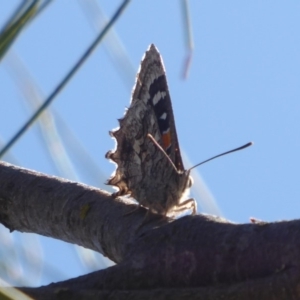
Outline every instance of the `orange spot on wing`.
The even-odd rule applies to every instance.
[[[162,138],[163,146],[164,150],[168,149],[171,145],[171,136],[170,132],[166,132],[168,133],[164,133],[162,136]]]

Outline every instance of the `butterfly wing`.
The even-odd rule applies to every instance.
[[[115,173],[107,183],[120,188],[116,195],[131,194],[138,202],[154,211],[161,213],[165,213],[171,207],[176,205],[181,195],[181,188],[177,188],[180,175],[184,170],[179,147],[171,101],[167,83],[165,70],[161,56],[155,46],[151,45],[143,57],[133,90],[131,104],[129,108],[126,112],[123,119],[119,120],[120,128],[110,133],[117,141],[117,149],[113,152],[111,151],[107,153],[106,157],[117,163],[117,169]],[[150,133],[171,159],[177,170],[172,166],[166,156],[146,135]],[[187,180],[187,175],[183,177],[183,181]]]
[[[175,165],[178,171],[184,171],[176,130],[171,100],[166,77],[166,73],[161,56],[156,47],[152,44],[144,55],[137,78],[132,97],[132,104],[146,97],[147,104],[151,107],[154,113],[160,134],[157,137],[157,141],[169,156]]]

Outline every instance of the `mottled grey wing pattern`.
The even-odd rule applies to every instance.
[[[189,172],[184,170],[178,142],[170,97],[163,62],[159,53],[155,46],[151,45],[143,57],[134,87],[130,106],[123,118],[119,120],[120,128],[110,133],[117,140],[117,147],[114,152],[110,151],[105,156],[117,164],[116,172],[108,182],[108,184],[118,187],[119,191],[115,194],[116,196],[129,194],[138,201],[140,205],[147,207],[153,212],[165,215],[174,207],[178,206],[185,191],[190,185]],[[164,151],[163,151],[146,135],[151,134]],[[170,162],[166,155],[168,155],[176,168]]]
[[[155,115],[160,133],[160,136],[156,138],[157,141],[163,148],[169,156],[175,165],[178,171],[183,171],[184,169],[180,152],[176,130],[170,95],[169,92],[164,65],[161,57],[157,49],[154,45],[151,45],[145,54],[140,66],[132,96],[132,104],[146,97],[146,100],[149,106],[153,109],[152,113]]]

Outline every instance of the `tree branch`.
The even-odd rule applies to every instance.
[[[188,295],[190,299],[231,299],[299,299],[300,225],[300,220],[274,223],[234,224],[220,218],[205,215],[187,216],[174,221],[153,216],[144,223],[146,209],[140,208],[129,214],[135,207],[131,202],[113,198],[107,193],[98,189],[19,168],[2,162],[0,166],[0,221],[11,230],[18,230],[24,232],[33,232],[84,246],[102,253],[118,263],[116,266],[65,281],[34,289],[22,288],[22,290],[39,299],[77,299],[80,295],[87,299],[94,297],[114,297],[120,299],[148,299],[159,296],[175,299],[185,299]]]
[[[137,207],[132,201],[124,199],[115,199],[108,193],[99,189],[82,184],[43,174],[14,166],[0,161],[0,222],[12,231],[28,232],[35,233],[73,243],[99,252],[116,262],[120,262],[126,255],[131,243],[135,240],[136,229],[144,218],[146,210],[141,208],[130,214]]]

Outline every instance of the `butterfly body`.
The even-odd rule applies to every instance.
[[[185,193],[191,185],[190,171],[184,170],[178,142],[170,96],[168,88],[164,66],[160,55],[155,46],[151,45],[142,60],[133,90],[131,103],[123,118],[119,120],[120,127],[110,133],[117,140],[117,147],[115,151],[109,151],[105,156],[117,164],[117,170],[108,183],[120,189],[114,196],[131,195],[141,205],[158,214],[167,215],[170,211],[188,204],[193,208],[193,213],[196,213],[196,202],[192,199],[182,202]],[[154,142],[147,136],[150,134],[154,138]]]

